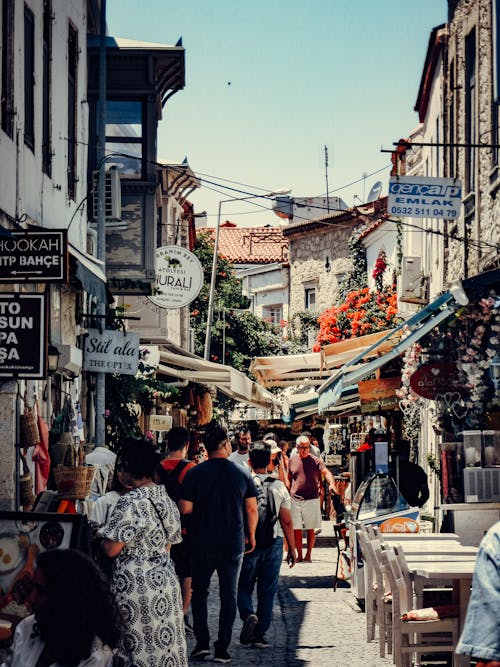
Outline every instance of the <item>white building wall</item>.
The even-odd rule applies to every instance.
[[[20,1],[15,4],[14,52],[15,56],[14,85],[15,115],[13,140],[0,129],[0,163],[2,167],[2,177],[0,181],[0,207],[16,219],[25,214],[28,222],[48,228],[67,228],[78,206],[87,195],[87,142],[88,132],[86,24],[86,0],[53,0],[51,80],[51,108],[52,178],[42,173],[42,119],[43,97],[42,50],[43,6],[41,2],[30,0],[26,4],[33,11],[35,18],[35,124],[34,129],[35,143],[34,152],[24,144],[24,5]],[[70,21],[78,31],[78,46],[79,50],[77,82],[77,173],[76,194],[74,200],[67,198],[67,76],[68,60],[67,55],[68,27]],[[69,230],[69,240],[83,251],[86,246],[86,207],[82,205],[81,212],[76,215]]]

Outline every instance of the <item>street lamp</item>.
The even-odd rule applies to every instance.
[[[281,189],[266,194],[248,195],[250,196],[232,198],[219,201],[218,212],[213,257],[208,307],[206,328],[206,332],[204,354],[204,359],[209,361],[211,342],[211,336],[214,304],[217,262],[220,228],[221,212],[222,204],[237,201],[244,201],[259,198],[268,198],[280,195],[284,195],[290,193],[291,189]]]

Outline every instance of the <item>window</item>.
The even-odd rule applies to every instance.
[[[32,150],[34,150],[34,104],[35,92],[34,88],[35,84],[34,74],[35,64],[35,45],[34,40],[35,36],[34,15],[32,11],[25,5],[24,10],[24,140],[26,145]]]
[[[67,181],[68,197],[75,200],[76,192],[75,194],[77,178],[76,170],[77,160],[77,129],[76,125],[77,117],[77,75],[78,53],[78,33],[74,27],[70,24],[68,32],[68,129],[67,152]]]
[[[493,81],[492,112],[492,143],[498,145],[500,141],[500,0],[492,0],[492,51]],[[498,148],[493,149],[493,164],[498,165],[500,161],[500,152]]]
[[[316,305],[316,287],[305,287],[304,291],[305,309],[315,311]]]
[[[3,0],[2,7],[2,51],[1,55],[2,61],[1,84],[1,129],[11,138],[13,138],[14,118],[14,98],[13,75],[14,51],[14,0]]]
[[[265,306],[263,309],[263,319],[275,325],[279,325],[283,318],[283,309],[281,305],[273,305],[271,306]]]
[[[455,76],[455,64],[453,60],[450,65],[449,74],[450,96],[449,119],[449,136],[448,140],[450,144],[455,143],[455,129],[456,125],[455,116],[457,107],[456,100],[456,93],[457,95]],[[450,145],[448,157],[449,163],[448,176],[455,177],[455,162],[456,148]]]
[[[467,36],[465,42],[465,143],[470,144],[477,143],[476,95],[477,95],[476,84],[476,41],[475,28]],[[467,192],[472,192],[475,187],[476,155],[477,149],[469,147],[465,149],[465,186]]]
[[[52,39],[51,0],[44,0],[43,9],[43,63],[42,84],[43,90],[42,113],[42,166],[43,172],[49,176],[51,175],[51,164],[52,160],[51,149],[51,83],[50,66],[52,58]]]
[[[142,101],[108,100],[106,108],[106,155],[111,157],[106,160],[106,168],[113,166],[117,167],[122,177],[127,178],[141,178],[143,174],[143,106]]]

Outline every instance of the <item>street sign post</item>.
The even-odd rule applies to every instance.
[[[40,231],[24,230],[11,232],[10,236],[0,238],[0,283],[43,282],[68,282],[67,230],[46,230]]]

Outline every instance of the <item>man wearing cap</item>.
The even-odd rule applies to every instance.
[[[337,492],[334,478],[321,459],[311,454],[309,438],[303,435],[297,438],[297,455],[291,457],[289,461],[288,472],[290,483],[290,492],[292,500],[292,517],[298,562],[311,562],[311,556],[315,541],[315,531],[321,528],[321,510],[319,494],[320,482],[325,477],[331,492]],[[302,529],[306,529],[307,539],[307,549],[305,558],[302,557]]]

